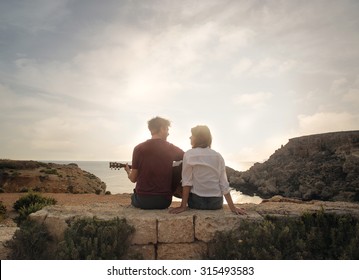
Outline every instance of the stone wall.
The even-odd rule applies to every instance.
[[[233,214],[227,210],[207,211],[198,211],[192,210],[176,215],[168,213],[168,210],[142,210],[129,207],[108,207],[104,204],[97,204],[90,207],[80,206],[50,206],[30,215],[31,219],[45,224],[56,242],[63,240],[65,231],[70,221],[77,218],[90,217],[95,217],[99,219],[108,220],[116,217],[125,218],[128,224],[132,225],[135,229],[132,239],[129,253],[139,253],[143,255],[144,259],[200,259],[208,257],[208,242],[213,238],[216,231],[220,231],[229,230],[239,225],[243,217],[238,216]],[[249,215],[245,218],[259,219],[262,217],[254,212]]]
[[[129,253],[141,253],[145,259],[153,260],[190,259],[202,259],[210,257],[209,244],[217,231],[225,231],[240,226],[242,220],[260,220],[266,215],[287,216],[297,216],[304,212],[325,210],[330,212],[347,213],[359,217],[359,204],[355,204],[336,202],[318,202],[305,203],[294,200],[290,201],[275,198],[270,201],[259,204],[250,204],[242,205],[246,211],[247,215],[239,216],[233,214],[227,209],[212,211],[191,210],[177,215],[169,214],[167,210],[142,210],[129,207],[117,206],[99,203],[89,206],[50,206],[30,215],[31,219],[45,224],[56,242],[63,240],[64,234],[69,222],[77,218],[90,217],[107,220],[117,217],[126,219],[127,223],[135,227],[135,232],[132,237],[132,243]]]

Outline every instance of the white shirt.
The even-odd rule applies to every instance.
[[[192,186],[191,192],[202,197],[220,197],[225,194],[229,193],[230,190],[225,168],[225,163],[223,157],[217,152],[209,148],[195,148],[187,151],[184,155],[182,173],[182,186]]]

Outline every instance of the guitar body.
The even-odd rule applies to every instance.
[[[182,163],[178,164],[180,165],[175,165],[173,166],[172,179],[172,183],[171,187],[172,191],[172,195],[178,198],[182,198],[182,188],[181,179],[182,167]],[[110,161],[109,166],[112,169],[118,169],[125,168],[126,164],[125,163],[111,162]],[[130,168],[133,168],[131,167],[133,166],[129,165]]]

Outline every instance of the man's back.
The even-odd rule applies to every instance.
[[[131,204],[135,207],[145,209],[164,209],[169,207],[172,201],[172,169],[173,161],[182,160],[184,153],[181,149],[167,142],[167,138],[169,134],[170,121],[160,117],[155,117],[148,121],[148,127],[151,133],[151,139],[144,142],[136,146],[133,152],[132,161],[132,170],[126,165],[126,170],[128,177],[132,182],[136,182],[136,187],[131,197]]]
[[[161,139],[150,139],[136,146],[133,153],[132,168],[137,169],[138,173],[136,188],[136,193],[140,195],[158,195],[171,196],[172,169],[173,161],[181,160],[183,156],[183,151],[177,147]]]

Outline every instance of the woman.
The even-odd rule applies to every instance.
[[[221,209],[223,206],[223,196],[224,196],[231,211],[237,214],[245,214],[244,210],[234,206],[231,196],[225,168],[225,163],[223,157],[217,152],[211,149],[212,137],[208,126],[197,126],[191,129],[192,135],[190,138],[191,140],[192,149],[188,150],[184,155],[183,161],[182,178],[182,182],[183,190],[181,206],[170,210],[170,213],[181,213],[189,208],[207,210]]]

